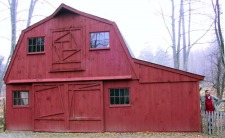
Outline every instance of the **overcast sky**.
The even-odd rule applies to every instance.
[[[159,9],[159,5],[160,3],[165,13],[170,14],[170,0],[151,0],[48,0],[51,4],[46,3],[47,0],[39,0],[39,1],[35,8],[34,14],[34,18],[32,19],[32,23],[39,21],[53,13],[56,9],[62,2],[78,10],[88,13],[111,20],[116,22],[119,28],[132,50],[136,57],[138,56],[140,51],[145,47],[148,47],[153,50],[159,47],[165,48],[165,49],[169,47],[170,40],[168,39],[169,37],[165,27],[161,16],[157,14]],[[10,42],[10,24],[9,11],[6,6],[0,3],[0,42],[1,42],[0,49],[0,55],[6,56],[9,54]],[[28,10],[30,0],[19,0],[19,9],[18,19],[21,21],[17,29],[24,29],[26,24],[23,20],[25,20],[27,16],[27,8]],[[208,24],[206,18],[200,18],[192,17],[195,21],[196,26],[203,26]],[[201,8],[207,12],[209,12],[211,7],[206,8],[202,6]],[[8,0],[0,0],[0,2],[7,3]],[[18,31],[18,35],[21,33]],[[211,0],[205,0],[210,1]]]

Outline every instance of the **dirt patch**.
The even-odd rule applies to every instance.
[[[200,133],[159,133],[145,132],[127,133],[111,133],[107,132],[103,133],[49,133],[39,132],[21,131],[5,131],[7,132],[0,133],[0,137],[3,138],[45,138],[150,138],[148,137],[155,138],[216,138],[216,137],[205,135],[204,135]]]

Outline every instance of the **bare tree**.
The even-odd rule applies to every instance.
[[[7,69],[9,63],[15,48],[16,44],[16,33],[17,25],[16,27],[17,13],[17,9],[18,1],[16,0],[8,0],[9,5],[10,9],[11,25],[11,47],[10,54],[7,60],[6,65],[3,71],[3,72],[0,77],[0,90],[1,90],[4,83],[3,80],[3,78]]]
[[[10,11],[11,27],[11,44],[10,53],[7,59],[6,66],[4,68],[3,72],[0,76],[0,90],[1,90],[4,83],[3,80],[5,74],[7,69],[12,56],[15,49],[16,43],[17,37],[16,39],[17,33],[17,20],[18,22],[17,18],[18,10],[17,12],[18,4],[18,0],[8,0],[9,7]],[[31,21],[31,20],[35,6],[38,0],[31,0],[30,6],[29,9],[27,23],[27,28],[30,25]]]
[[[174,68],[178,69],[182,69],[186,71],[188,71],[188,63],[189,55],[193,46],[196,44],[208,33],[212,26],[212,23],[207,30],[206,28],[203,34],[197,38],[193,39],[191,39],[192,34],[193,34],[197,31],[192,31],[192,25],[191,27],[192,21],[192,15],[195,14],[191,11],[196,11],[196,9],[192,9],[192,5],[198,5],[199,3],[198,2],[200,1],[186,0],[181,0],[177,1],[173,0],[170,0],[171,4],[171,14],[167,16],[170,18],[167,18],[162,9],[162,6],[160,13],[162,17],[164,24],[169,35],[171,40],[172,54],[173,54]],[[171,23],[171,28],[168,24],[168,20],[170,25]],[[201,14],[197,15],[201,17]],[[175,9],[179,8],[179,10]],[[183,60],[180,59],[184,58],[183,59]]]
[[[214,52],[213,56],[215,59],[213,63],[215,69],[214,70],[213,74],[212,74],[214,79],[212,79],[213,81],[213,85],[217,92],[217,97],[221,99],[223,95],[225,88],[225,64],[224,59],[225,61],[224,48],[224,40],[222,32],[221,21],[221,9],[220,5],[219,0],[214,0],[216,1],[211,0],[214,12],[214,27],[215,33],[216,43],[214,46],[216,47],[216,51]]]
[[[215,0],[215,3],[214,0],[210,0],[212,1],[212,4],[215,16],[214,19],[214,27],[216,38],[217,43],[219,47],[219,53],[221,54],[221,58],[223,66],[225,66],[225,55],[224,40],[222,32],[221,21],[221,6],[219,2],[219,0]]]
[[[211,48],[211,50],[210,48],[211,54],[209,54],[208,58],[210,62],[206,76],[206,81],[207,81],[212,84],[213,88],[216,90],[217,96],[220,100],[222,98],[225,88],[225,67],[221,64],[223,64],[222,62],[221,55],[217,53],[220,53],[220,49],[217,44],[216,42]]]

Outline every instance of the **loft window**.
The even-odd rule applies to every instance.
[[[98,32],[96,33],[90,33],[90,48],[109,48],[109,32]]]
[[[130,104],[130,99],[129,88],[121,88],[119,89],[110,89],[110,105],[125,105]]]
[[[44,50],[44,37],[39,37],[35,38],[28,38],[28,51],[29,53],[34,52],[43,52]]]
[[[29,103],[29,92],[25,91],[13,91],[13,105],[16,106],[27,106]]]

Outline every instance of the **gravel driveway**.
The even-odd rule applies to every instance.
[[[39,132],[21,131],[5,131],[7,132],[0,133],[0,138],[150,138],[148,137],[155,138],[213,138],[212,136],[204,135],[200,133],[158,133],[146,132],[128,133],[111,133],[107,132],[103,133],[49,133]],[[214,138],[216,138],[215,136]]]

